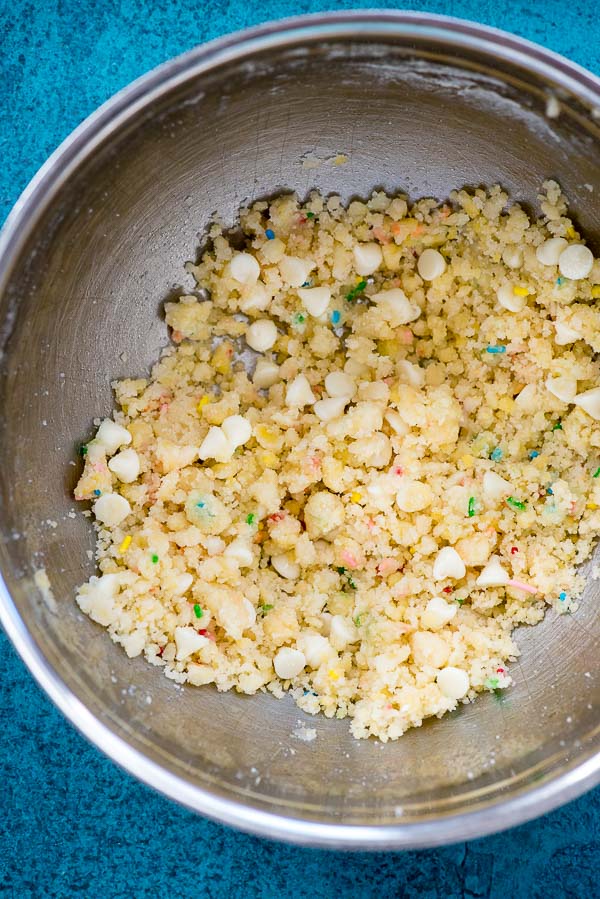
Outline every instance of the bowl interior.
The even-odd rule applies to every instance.
[[[533,209],[544,177],[557,178],[570,200],[577,220],[597,252],[600,248],[599,133],[592,116],[565,90],[558,119],[545,115],[549,85],[519,67],[476,51],[450,49],[445,39],[382,34],[333,39],[299,36],[282,46],[225,59],[210,68],[198,64],[133,110],[98,139],[94,152],[76,159],[35,221],[7,273],[1,311],[0,448],[1,557],[3,574],[24,623],[46,660],[97,719],[188,785],[181,797],[198,806],[197,787],[257,809],[311,821],[365,824],[416,823],[490,806],[568,770],[597,751],[599,686],[595,673],[600,621],[595,611],[598,589],[591,578],[579,611],[518,633],[522,656],[511,668],[516,684],[501,700],[489,695],[441,721],[430,721],[392,745],[351,739],[347,722],[306,717],[289,698],[248,697],[174,685],[142,660],[128,660],[102,629],[80,614],[74,602],[75,587],[92,573],[93,530],[71,497],[80,469],[76,446],[92,434],[92,419],[112,412],[111,379],[145,373],[169,338],[160,309],[166,297],[194,286],[184,271],[184,261],[197,256],[205,227],[216,215],[231,223],[243,201],[293,189],[303,195],[312,187],[349,197],[367,195],[374,187],[442,198],[454,187],[501,184]],[[47,571],[55,602],[43,598],[32,577],[40,567]],[[292,735],[302,719],[317,730],[316,740],[306,743]],[[347,154],[346,165],[332,163],[337,153]]]

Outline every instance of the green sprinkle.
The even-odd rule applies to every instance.
[[[274,608],[274,604],[263,604],[261,607],[263,613],[266,613]]]
[[[346,300],[349,302],[353,302],[360,293],[364,290],[367,285],[367,280],[360,280],[349,292],[346,296]]]
[[[599,466],[595,472],[594,471],[593,478],[598,478],[600,475],[600,468]]]
[[[360,614],[356,616],[355,616],[353,620],[353,622],[357,628],[361,626],[361,616]]]
[[[560,421],[559,421],[552,427],[552,431],[563,430],[562,425]]]
[[[353,590],[357,589],[356,583],[354,581],[350,573],[343,567],[338,567],[337,571],[341,576],[346,578],[346,583],[348,587]]]
[[[468,517],[474,517],[476,513],[475,506],[475,497],[470,497],[468,503]]]
[[[305,320],[305,316],[300,313],[298,313],[293,316],[293,323],[296,324],[303,324]]]
[[[153,564],[154,564],[158,563],[159,559],[159,557],[156,553],[151,556],[151,560]]]
[[[246,523],[251,526],[255,523],[256,518],[256,514],[254,513],[250,513],[246,518]]]
[[[86,444],[81,444],[79,448],[79,452],[82,457],[86,456],[88,452],[88,448]]]
[[[203,617],[203,611],[201,608],[199,604],[194,604],[193,608],[195,616],[199,619]]]
[[[518,500],[511,496],[506,499],[507,504],[515,509],[522,511],[526,509],[526,503]]]
[[[306,217],[309,219],[311,219],[315,217],[315,213],[310,211],[306,213]]]
[[[499,679],[496,677],[489,677],[485,682],[485,686],[489,689],[497,690],[499,684]]]
[[[465,601],[463,598],[455,598],[455,601],[461,606]]]
[[[341,575],[345,574],[346,570],[344,567],[337,567],[337,573]]]

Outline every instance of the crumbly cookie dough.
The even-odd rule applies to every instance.
[[[173,342],[147,377],[114,383],[118,409],[83,450],[85,466],[74,496],[93,502],[100,574],[79,589],[78,603],[131,657],[142,654],[175,681],[252,693],[265,689],[281,697],[288,689],[305,712],[350,718],[354,736],[394,739],[429,716],[440,716],[481,692],[509,686],[507,663],[519,654],[510,634],[517,625],[538,623],[548,605],[562,612],[572,610],[583,585],[576,567],[589,557],[600,524],[600,316],[600,267],[574,227],[557,183],[545,182],[537,222],[499,189],[453,192],[446,204],[375,193],[366,203],[312,194],[304,205],[292,194],[242,210],[243,249],[215,224],[200,265],[188,265],[201,291],[165,305]]]

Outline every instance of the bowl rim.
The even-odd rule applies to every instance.
[[[354,10],[286,18],[230,34],[199,46],[158,66],[119,91],[88,117],[53,152],[18,198],[0,233],[0,292],[2,296],[18,255],[61,186],[102,141],[145,106],[183,82],[221,64],[243,59],[265,50],[279,49],[301,42],[352,39],[428,38],[440,40],[459,50],[477,50],[540,76],[600,111],[600,79],[587,70],[552,51],[504,31],[457,18],[417,12]],[[481,809],[417,823],[370,825],[319,822],[308,818],[291,817],[226,798],[192,784],[156,763],[100,721],[62,680],[39,649],[20,616],[5,583],[0,576],[0,620],[9,639],[39,685],[76,729],[124,770],[180,804],[211,819],[260,836],[308,846],[353,849],[405,849],[433,847],[491,834],[530,820],[571,800],[600,783],[600,749],[569,769],[536,784],[505,800],[498,800]]]

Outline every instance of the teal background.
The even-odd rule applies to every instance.
[[[295,897],[423,897],[488,897],[496,899],[599,896],[600,790],[594,791],[563,809],[507,833],[438,850],[350,855],[294,848],[253,838],[201,819],[158,796],[121,771],[79,736],[50,704],[0,632],[0,896],[21,899],[45,897],[169,897]],[[353,7],[353,3],[311,1],[252,4],[239,0],[165,0],[161,4],[136,0],[42,0],[38,3],[0,0],[0,222],[43,160],[79,122],[119,88],[164,60],[225,32],[287,15]],[[507,0],[431,0],[406,7],[464,17],[509,30],[550,47],[600,74],[600,21],[597,0],[511,2]],[[378,6],[393,8],[401,4],[382,3]]]

